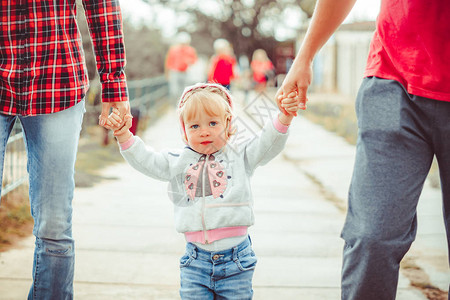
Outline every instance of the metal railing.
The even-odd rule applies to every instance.
[[[158,100],[162,99],[168,95],[168,83],[164,76],[160,76],[156,77],[150,78],[140,80],[128,81],[127,85],[129,94],[130,104],[132,109],[137,109],[141,115],[146,115],[150,111],[155,111],[157,106],[161,104]]]
[[[20,121],[17,119],[14,125],[7,143],[7,148],[5,153],[3,173],[3,181],[2,185],[1,196],[3,196],[25,183],[27,182],[28,176],[26,168],[27,157]]]
[[[5,154],[3,174],[3,180],[1,194],[3,196],[20,186],[28,181],[28,174],[26,168],[27,161],[26,152],[21,125],[18,119],[13,128],[7,144],[7,148]],[[160,100],[168,95],[168,84],[164,76],[159,76],[153,78],[131,81],[127,83],[129,91],[131,107],[139,112],[141,116],[147,115],[149,112],[156,111],[161,102]]]

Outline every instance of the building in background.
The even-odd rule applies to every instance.
[[[313,80],[310,88],[312,92],[323,93],[336,93],[355,98],[362,80],[366,64],[371,39],[375,30],[375,21],[369,21],[367,22],[360,22],[340,25],[341,26],[324,46],[316,56],[313,65]],[[300,34],[300,38],[297,43],[296,48],[298,50],[303,39],[306,29],[303,29]]]

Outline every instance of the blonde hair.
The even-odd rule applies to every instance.
[[[214,49],[216,53],[222,52],[228,50],[230,47],[230,43],[225,39],[218,39],[214,41],[213,46]]]
[[[265,50],[263,49],[258,49],[254,51],[252,56],[252,60],[261,61],[268,61],[269,59]]]
[[[224,117],[222,118],[226,123],[226,137],[228,138],[235,133],[235,130],[231,123],[233,114],[232,111],[232,100],[231,96],[223,86],[211,83],[202,83],[186,88],[181,97],[178,107],[178,112],[183,134],[183,138],[186,142],[186,134],[184,125],[185,121],[193,119],[201,114],[205,113],[210,116]]]

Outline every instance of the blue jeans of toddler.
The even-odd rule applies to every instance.
[[[254,251],[252,249],[249,236],[244,242],[231,249],[215,252],[211,252],[200,249],[190,242],[186,246],[186,252],[180,260],[181,280],[180,296],[184,300],[189,300],[200,299],[204,300],[223,299],[252,299],[253,294],[252,281],[254,271],[257,261]]]

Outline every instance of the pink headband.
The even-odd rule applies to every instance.
[[[190,86],[186,87],[184,90],[179,102],[178,107],[179,109],[185,104],[187,100],[186,95],[190,92],[199,89],[203,89],[209,87],[213,87],[218,89],[222,91],[226,97],[226,100],[231,108],[233,108],[233,104],[232,98],[230,94],[226,88],[219,84],[213,83],[197,83],[197,84]]]

